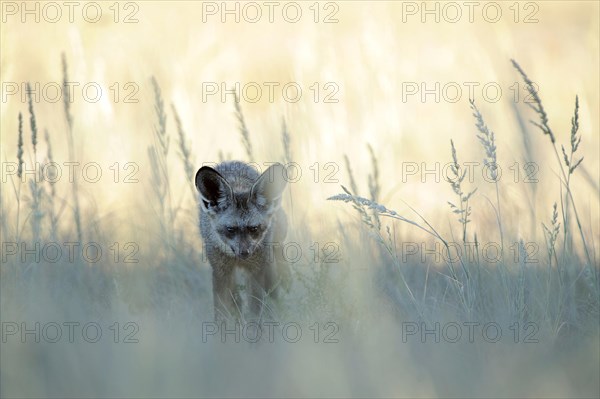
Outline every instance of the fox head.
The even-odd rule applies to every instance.
[[[273,216],[280,206],[282,193],[286,186],[286,181],[283,175],[283,166],[277,163],[271,166],[256,179],[249,190],[234,189],[224,176],[211,167],[205,166],[199,169],[195,178],[195,184],[200,194],[201,210],[206,213],[220,248],[230,255],[243,259],[248,259],[261,244],[271,226]]]

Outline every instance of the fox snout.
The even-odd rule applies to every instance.
[[[238,245],[231,245],[230,247],[235,256],[241,259],[248,259],[252,254],[254,250],[254,246],[250,243],[241,243]]]

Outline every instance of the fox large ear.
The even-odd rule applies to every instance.
[[[286,179],[284,177],[284,166],[278,163],[275,163],[268,168],[257,180],[252,187],[250,197],[258,206],[262,207],[271,208],[270,210],[274,210],[279,206],[281,197],[287,183]]]
[[[205,166],[199,169],[195,177],[195,184],[201,196],[201,205],[203,210],[210,211],[218,211],[227,208],[230,204],[233,197],[233,192],[231,187],[222,175],[211,167]]]

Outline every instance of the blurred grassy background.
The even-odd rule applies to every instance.
[[[21,82],[62,83],[61,53],[67,58],[69,81],[78,82],[72,107],[76,162],[99,162],[104,176],[97,184],[78,180],[85,240],[100,242],[107,253],[111,243],[137,242],[139,265],[104,262],[90,266],[80,259],[72,264],[32,264],[13,257],[2,264],[2,321],[105,321],[105,325],[133,320],[140,325],[141,342],[125,349],[109,342],[99,345],[3,343],[1,396],[463,396],[598,396],[598,279],[592,281],[592,289],[580,287],[583,253],[578,234],[573,229],[573,248],[560,261],[572,266],[566,286],[532,270],[513,278],[487,273],[472,293],[498,293],[493,298],[512,298],[516,288],[527,287],[534,302],[527,316],[491,299],[484,311],[472,305],[457,310],[441,268],[429,275],[429,261],[402,265],[409,287],[421,296],[428,321],[496,320],[506,328],[513,321],[539,323],[540,345],[440,344],[400,343],[398,322],[420,320],[390,260],[349,206],[325,200],[350,184],[343,155],[350,160],[359,195],[369,197],[367,178],[373,171],[367,144],[372,145],[379,169],[380,203],[414,219],[410,204],[446,236],[461,234],[446,201],[455,201],[449,183],[430,174],[402,177],[403,162],[431,168],[451,162],[450,139],[454,140],[460,162],[483,162],[484,152],[478,142],[465,82],[477,82],[474,99],[496,138],[499,163],[504,173],[499,185],[506,240],[538,243],[541,270],[547,266],[546,245],[541,223],[549,225],[554,202],[560,203],[559,169],[547,137],[526,121],[537,118],[524,102],[525,88],[509,59],[516,59],[540,89],[539,93],[558,141],[568,148],[575,97],[579,94],[583,163],[571,183],[596,270],[600,212],[598,199],[599,155],[599,6],[597,2],[537,2],[536,23],[521,22],[534,8],[518,2],[519,22],[515,24],[512,3],[499,2],[503,15],[496,24],[485,21],[478,6],[470,23],[465,5],[458,23],[421,21],[421,14],[402,16],[407,2],[336,2],[338,23],[314,23],[311,3],[300,3],[303,15],[298,23],[285,22],[277,8],[273,24],[264,15],[258,23],[221,22],[218,14],[202,21],[202,3],[149,1],[119,4],[120,19],[135,10],[136,24],[114,23],[110,3],[101,3],[103,18],[97,23],[85,22],[77,10],[72,24],[65,15],[59,23],[20,21],[20,15],[3,15],[0,70],[4,96],[7,83],[17,82],[20,92],[1,101],[1,162],[16,162],[19,111],[24,115],[25,162],[32,162],[28,108],[21,90]],[[200,322],[212,319],[209,267],[202,259],[194,194],[177,151],[177,129],[170,103],[176,107],[190,148],[194,171],[205,162],[218,162],[220,151],[228,158],[247,160],[235,115],[232,95],[202,98],[203,82],[234,83],[297,82],[304,92],[297,103],[285,101],[276,87],[273,103],[264,95],[260,102],[241,101],[257,163],[284,159],[281,131],[284,118],[291,136],[291,159],[300,165],[303,177],[291,186],[284,202],[293,226],[289,239],[299,242],[306,255],[296,267],[294,287],[285,302],[282,319],[306,322],[334,321],[342,326],[341,343],[324,347],[309,343],[234,347],[199,342]],[[157,122],[152,76],[156,78],[164,100],[170,149],[166,159],[172,203],[153,196],[155,170],[148,156]],[[24,184],[18,208],[12,179],[2,182],[2,242],[32,241],[29,186]],[[63,102],[33,102],[40,132],[38,155],[47,153],[42,131],[47,128],[55,162],[69,161]],[[478,189],[470,204],[473,210],[469,231],[483,242],[499,241],[494,210],[495,187],[481,178],[481,166],[474,182],[466,185]],[[56,185],[59,200],[52,205],[55,211],[65,204],[57,229],[48,230],[49,209],[44,214],[41,242],[73,240],[72,185],[64,177]],[[456,82],[463,90],[458,102],[402,95],[407,82],[431,87]],[[310,261],[310,246],[315,242],[337,244],[341,263],[332,266]],[[432,241],[412,226],[391,222],[395,243]],[[83,100],[80,88],[89,81],[99,83],[104,93],[97,104]],[[503,89],[498,102],[486,102],[480,88],[491,81]],[[139,165],[138,183],[122,183],[126,161]],[[525,162],[538,164],[537,184],[523,183]],[[339,87],[336,104],[323,102],[328,81]],[[128,81],[137,86],[136,103],[123,103]],[[121,164],[120,182],[114,184],[111,164]],[[119,83],[121,101],[115,102],[110,87]],[[517,161],[521,168],[518,182],[509,168]],[[319,83],[321,99],[314,102],[312,84]],[[319,2],[321,20],[332,9]],[[524,136],[530,140],[532,151],[524,150]],[[339,183],[324,180],[330,170]],[[315,183],[314,166],[318,161],[320,174]],[[163,225],[176,210],[172,225]],[[556,298],[534,296],[556,292]]]
[[[305,91],[299,103],[289,103],[277,92],[272,104],[265,94],[259,103],[242,102],[259,161],[268,161],[282,153],[279,136],[283,116],[293,136],[293,154],[306,176],[314,162],[343,164],[342,154],[349,154],[358,175],[371,163],[365,145],[370,142],[379,158],[383,195],[396,205],[400,197],[432,216],[445,217],[447,209],[431,193],[450,193],[445,181],[433,185],[431,175],[423,185],[419,174],[396,188],[401,162],[449,162],[449,139],[454,138],[461,160],[481,162],[482,154],[474,139],[475,132],[468,105],[468,90],[463,82],[478,82],[474,97],[497,138],[500,164],[505,169],[517,162],[524,164],[521,134],[513,109],[516,81],[519,85],[519,106],[526,121],[534,117],[522,102],[526,92],[508,59],[517,59],[537,84],[559,142],[567,144],[575,94],[581,97],[581,129],[586,168],[595,177],[599,167],[598,106],[598,5],[590,1],[577,5],[564,2],[541,3],[535,16],[539,23],[514,23],[514,11],[502,4],[503,16],[498,23],[486,23],[478,7],[470,24],[465,7],[459,23],[434,22],[432,15],[422,24],[419,15],[406,16],[407,22],[402,24],[403,3],[340,2],[336,16],[340,23],[314,23],[308,5],[303,5],[303,17],[297,24],[286,23],[278,12],[272,25],[265,14],[259,23],[235,23],[231,15],[224,25],[217,14],[202,24],[202,6],[185,2],[170,4],[151,2],[139,3],[138,24],[113,23],[113,13],[105,5],[103,19],[97,23],[81,21],[58,23],[22,23],[12,15],[3,26],[2,82],[61,82],[60,53],[66,53],[71,81],[100,83],[105,94],[97,105],[83,101],[79,89],[73,107],[79,158],[111,163],[125,159],[139,164],[141,174],[150,173],[145,149],[152,136],[153,112],[150,76],[156,76],[167,102],[177,105],[197,165],[216,160],[219,149],[237,159],[244,156],[234,118],[231,94],[225,104],[215,95],[202,104],[202,82],[227,83],[297,82]],[[464,89],[459,102],[435,101],[430,94],[424,104],[416,94],[402,103],[402,82],[426,83],[429,89],[436,83],[456,82]],[[557,195],[556,171],[545,166],[554,162],[544,137],[532,130],[535,160],[540,164],[538,192]],[[57,160],[62,157],[64,122],[60,102],[35,104],[54,141]],[[88,189],[101,205],[101,214],[137,200],[140,189],[101,190],[96,184]],[[16,113],[25,107],[13,98],[2,103],[4,156],[12,160],[16,139]],[[139,86],[138,104],[113,103],[109,86],[119,81],[124,98],[124,83],[133,82]],[[318,81],[324,96],[323,84],[333,81],[339,88],[337,104],[315,103],[309,86]],[[504,93],[498,103],[486,103],[480,89],[487,82],[497,83]],[[339,191],[338,184],[310,185],[312,203]],[[333,211],[330,206],[314,206],[311,214],[318,219]],[[595,204],[594,194],[581,194],[582,207]],[[545,198],[535,205],[548,210],[552,202]],[[591,220],[598,221],[598,207],[590,206]],[[532,12],[520,3],[520,18]],[[134,9],[121,9],[121,19]],[[177,184],[185,184],[182,178],[172,177]],[[169,130],[174,128],[172,117],[168,118]],[[578,190],[589,188],[582,182]],[[336,177],[343,178],[342,167]]]

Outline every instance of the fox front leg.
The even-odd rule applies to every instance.
[[[280,283],[275,260],[265,264],[264,275],[264,281],[263,285],[266,295],[271,298],[276,299],[278,298],[278,287],[279,283]]]
[[[250,276],[250,292],[249,305],[250,311],[253,317],[263,319],[271,317],[266,314],[270,307],[269,299],[272,298],[276,299],[277,295],[277,286],[278,282],[272,253],[265,253],[257,263],[261,267],[257,270],[253,270]]]
[[[213,290],[214,312],[214,317],[216,322],[225,321],[231,318],[238,320],[240,316],[241,304],[239,301],[239,295],[236,295],[236,290],[234,282],[234,277],[233,268],[226,269],[224,268],[213,268]]]
[[[249,310],[252,317],[256,319],[264,318],[263,313],[265,309],[264,305],[266,298],[266,293],[264,288],[265,282],[265,277],[264,268],[251,274],[249,280],[250,289],[248,301],[249,301]]]

